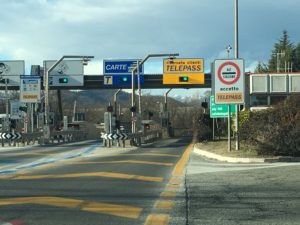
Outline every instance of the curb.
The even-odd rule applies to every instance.
[[[28,224],[20,220],[14,220],[7,222],[3,222],[5,221],[0,220],[0,225],[28,225]]]
[[[220,161],[228,162],[233,163],[267,163],[286,162],[300,162],[300,157],[284,157],[264,158],[240,158],[223,156],[213,153],[200,149],[194,145],[194,147],[193,152],[194,152],[199,155],[203,156],[207,158],[214,159]]]

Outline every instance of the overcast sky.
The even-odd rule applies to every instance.
[[[229,44],[234,47],[234,0],[0,0],[1,5],[0,34],[0,60],[25,60],[27,72],[32,64],[41,64],[46,59],[58,59],[63,55],[71,54],[86,55],[92,55],[96,57],[85,70],[85,74],[102,74],[102,59],[121,59],[144,58],[147,54],[156,53],[180,53],[180,58],[204,58],[207,72],[209,72],[209,65],[215,58],[227,58],[226,48]],[[283,29],[287,30],[292,42],[296,43],[300,42],[299,16],[300,0],[239,0],[239,56],[245,59],[247,71],[253,69],[259,60],[267,62],[274,44],[281,37]],[[162,59],[151,59],[145,66],[145,73],[162,73]],[[231,51],[231,57],[235,56]]]

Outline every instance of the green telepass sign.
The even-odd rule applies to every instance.
[[[228,116],[228,105],[226,104],[215,104],[215,98],[214,96],[210,96],[210,118],[227,118]],[[236,105],[232,104],[234,105],[230,105],[231,118],[236,112]]]

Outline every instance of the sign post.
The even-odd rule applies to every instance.
[[[214,65],[214,78],[213,82],[215,101],[216,104],[228,104],[228,151],[231,151],[231,139],[230,135],[231,131],[230,129],[231,125],[230,110],[230,104],[244,104],[245,98],[245,88],[244,65],[244,59],[226,59],[224,60],[215,60]]]

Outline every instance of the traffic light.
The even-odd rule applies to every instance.
[[[107,112],[113,112],[113,106],[108,106],[107,108]]]
[[[131,112],[136,112],[136,106],[132,106],[130,109]]]
[[[208,109],[208,102],[203,102],[202,101],[201,106],[206,109],[207,107]]]
[[[148,117],[150,121],[151,117],[153,117],[154,113],[153,115],[153,112],[149,111],[148,113]]]
[[[0,81],[0,83],[4,84],[7,83],[8,84],[9,83],[9,79],[7,79],[1,78]]]
[[[68,78],[66,77],[62,77],[64,78],[59,78],[59,83],[68,83]]]
[[[122,76],[120,79],[121,82],[126,83],[129,81],[127,76]]]
[[[188,76],[180,76],[179,79],[180,82],[188,82],[189,80]]]
[[[27,106],[20,106],[19,109],[20,111],[27,112]]]

